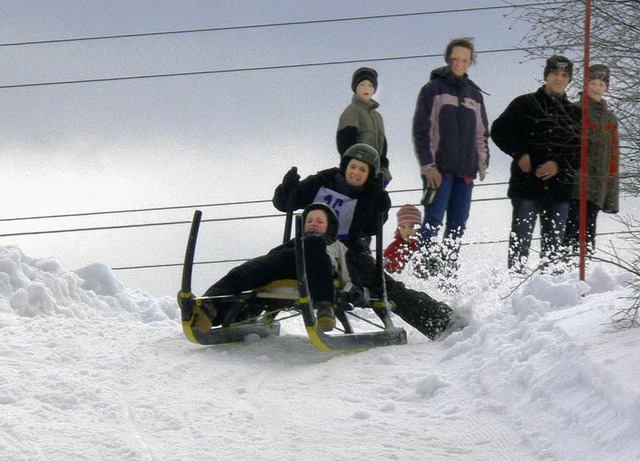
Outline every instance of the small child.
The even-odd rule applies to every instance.
[[[422,216],[420,210],[416,207],[409,204],[404,204],[397,213],[397,227],[395,233],[395,239],[386,249],[384,253],[385,271],[392,273],[400,273],[404,268],[410,256],[419,250],[417,232],[420,228],[422,221]]]
[[[602,95],[609,90],[610,70],[605,64],[594,64],[589,68],[590,80],[588,85],[589,105],[588,159],[587,172],[587,200],[586,235],[587,251],[592,254],[595,250],[596,223],[599,210],[608,213],[617,213],[619,209],[619,159],[618,124],[616,116],[612,113]],[[575,175],[563,244],[573,253],[579,252],[579,226],[580,188],[581,173]],[[575,104],[581,106],[581,101]]]
[[[384,181],[387,185],[392,179],[389,169],[389,162],[387,156],[387,143],[382,116],[377,110],[379,103],[372,98],[378,88],[378,75],[375,69],[363,67],[356,70],[353,75],[351,87],[354,93],[351,102],[341,114],[337,130],[336,140],[338,153],[342,156],[347,149],[357,143],[363,143],[374,147],[380,156],[381,171],[384,175]]]

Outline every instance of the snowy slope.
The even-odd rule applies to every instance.
[[[615,331],[608,323],[612,313],[628,303],[627,275],[604,265],[591,267],[585,284],[572,273],[560,277],[536,276],[521,285],[495,270],[488,278],[473,274],[461,278],[462,293],[445,299],[458,309],[471,309],[474,317],[468,328],[434,344],[407,325],[409,344],[349,354],[329,354],[316,351],[306,339],[301,321],[283,321],[283,336],[211,348],[192,344],[183,338],[174,299],[154,299],[120,284],[108,267],[98,263],[68,273],[54,261],[31,258],[14,247],[0,247],[0,460],[196,460],[227,459],[252,460],[440,460],[640,460],[640,388],[639,379],[640,330]]]

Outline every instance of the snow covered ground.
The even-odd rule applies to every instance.
[[[282,322],[283,336],[224,346],[204,347],[189,343],[182,335],[178,310],[173,298],[154,299],[142,292],[122,286],[107,266],[97,263],[70,273],[52,259],[38,259],[24,254],[18,247],[0,247],[0,459],[4,461],[37,460],[441,460],[640,460],[640,384],[639,380],[640,329],[617,331],[608,324],[612,314],[629,303],[628,275],[608,265],[592,265],[583,284],[574,273],[557,277],[535,276],[520,286],[497,268],[475,267],[461,275],[461,292],[455,295],[436,294],[456,308],[473,311],[471,325],[441,342],[431,342],[407,325],[409,344],[347,354],[320,353],[311,346],[298,319]]]

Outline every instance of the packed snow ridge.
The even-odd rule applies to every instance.
[[[638,358],[640,351],[640,329],[618,330],[611,325],[611,314],[632,303],[628,274],[606,264],[590,266],[584,283],[573,273],[555,277],[535,275],[522,283],[499,270],[488,271],[486,261],[461,273],[458,294],[439,293],[427,282],[404,278],[413,288],[423,289],[472,316],[469,326],[439,342],[432,342],[395,317],[394,321],[408,330],[409,344],[347,354],[324,353],[314,349],[306,338],[301,320],[282,321],[282,336],[263,339],[250,338],[242,344],[205,347],[189,343],[182,334],[178,309],[173,297],[155,298],[123,286],[106,265],[97,263],[69,272],[52,259],[29,258],[16,247],[0,247],[0,460],[222,459],[283,460],[357,459],[384,460],[452,459],[457,460],[640,460],[640,392]]]

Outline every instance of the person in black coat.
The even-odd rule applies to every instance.
[[[543,267],[560,256],[568,211],[574,174],[579,167],[580,135],[580,110],[568,100],[565,90],[572,78],[573,64],[567,57],[555,55],[547,59],[544,71],[545,84],[535,92],[517,97],[493,123],[491,129],[491,137],[498,147],[513,158],[508,192],[513,208],[509,246],[508,267],[519,274],[525,271],[533,232],[538,216],[540,216],[541,242],[540,260]]]
[[[331,331],[335,326],[335,317],[332,306],[338,301],[347,302],[363,306],[366,302],[363,290],[352,282],[346,259],[347,248],[337,239],[338,219],[332,209],[324,203],[311,203],[303,210],[305,259],[310,295],[317,310],[318,324],[323,331]],[[275,280],[297,279],[295,248],[295,240],[291,240],[269,251],[266,255],[254,258],[233,269],[208,289],[203,296],[237,295],[243,292],[262,287]],[[210,327],[220,325],[227,314],[221,305],[210,317],[211,323],[204,328],[207,332]],[[340,280],[340,290],[335,288],[334,279]]]
[[[343,155],[339,167],[321,171],[298,182],[299,176],[293,168],[284,176],[282,184],[277,187],[274,193],[273,204],[280,211],[287,212],[288,198],[293,191],[293,209],[300,209],[314,202],[325,202],[335,210],[339,221],[338,238],[348,247],[347,262],[354,278],[357,277],[357,284],[370,290],[373,296],[380,296],[383,289],[380,284],[381,278],[375,261],[371,255],[370,245],[372,236],[376,234],[379,213],[383,213],[385,222],[391,205],[388,193],[378,185],[378,174],[380,170],[380,160],[377,151],[371,146],[361,143],[351,146]],[[397,307],[392,311],[431,339],[440,335],[449,325],[452,309],[445,304],[437,301],[424,293],[409,289],[385,274],[385,281],[388,297]]]

